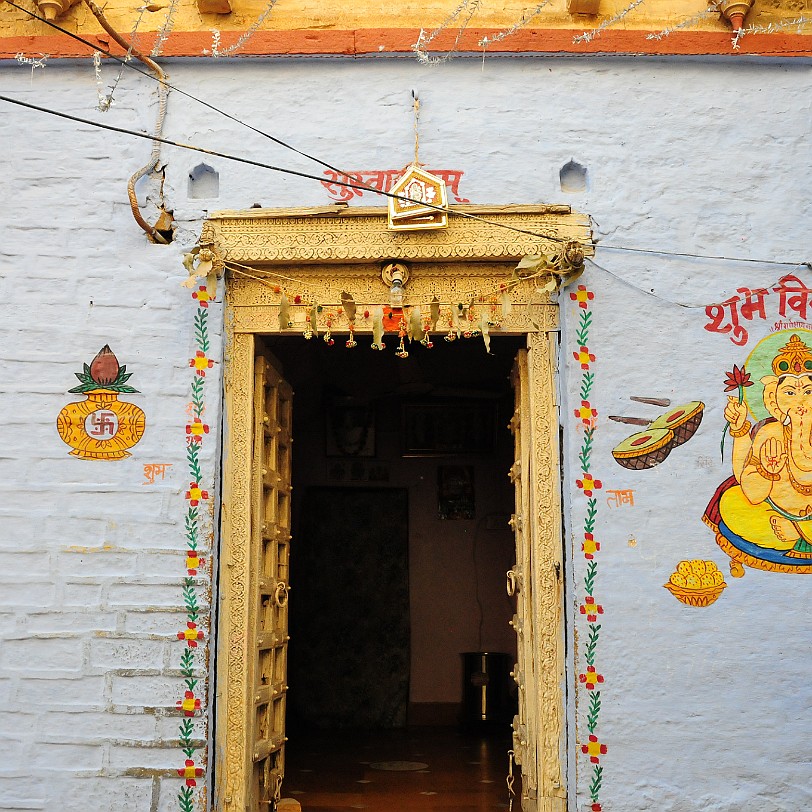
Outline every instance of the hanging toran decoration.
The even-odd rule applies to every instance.
[[[486,352],[490,353],[492,331],[499,330],[518,305],[512,295],[520,285],[532,283],[536,294],[552,294],[574,282],[583,273],[584,251],[579,242],[567,242],[556,255],[535,254],[523,257],[507,280],[488,290],[471,292],[458,302],[441,302],[436,295],[431,301],[405,304],[401,307],[378,303],[359,305],[351,292],[341,290],[339,303],[321,303],[303,281],[227,261],[223,264],[230,272],[258,281],[272,290],[280,298],[269,305],[278,307],[278,323],[281,334],[299,329],[305,340],[322,339],[328,347],[336,346],[336,334],[347,335],[343,343],[348,350],[359,347],[356,331],[371,332],[371,349],[381,351],[387,349],[386,334],[395,336],[394,350],[397,357],[408,358],[410,343],[416,342],[426,349],[434,348],[433,335],[443,334],[444,341],[450,343],[462,339],[482,339]],[[212,273],[207,256],[201,262],[197,256],[187,265],[191,279]],[[286,285],[300,285],[303,292],[293,292],[274,280],[276,276]],[[522,306],[532,307],[534,296]]]

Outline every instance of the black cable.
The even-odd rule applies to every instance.
[[[29,109],[99,128],[189,150],[302,178],[323,182],[323,178],[312,174],[248,159],[193,145],[183,143],[161,137],[98,122],[0,95],[0,100]],[[391,198],[424,206],[440,212],[478,221],[509,230],[538,238],[563,243],[568,241],[559,237],[541,234],[502,223],[491,221],[469,212],[447,208],[416,199],[342,181],[330,181],[332,183],[354,189],[369,191]]]
[[[245,127],[277,144],[345,177],[353,176],[303,151],[272,135],[257,128],[166,81],[162,81],[151,73],[138,67],[128,60],[123,59],[76,34],[69,31],[17,4],[11,0],[5,0],[9,5],[48,25],[58,31],[158,83]],[[424,206],[439,212],[443,212],[486,223],[517,232],[563,244],[568,241],[553,235],[544,235],[500,223],[496,223],[474,214],[456,211],[423,201],[418,201],[402,195],[396,195],[362,183],[355,184],[335,179],[331,184],[357,190],[370,192],[387,197]],[[323,182],[323,178],[277,167],[260,164],[254,165]],[[218,157],[234,160],[242,159],[187,145],[164,141],[169,144],[199,151]],[[31,108],[60,115],[56,112],[32,106]],[[135,135],[141,134],[121,129],[115,130]],[[86,123],[94,123],[79,119],[74,119]],[[153,141],[162,140],[152,136]]]
[[[187,92],[168,82],[163,82],[151,73],[139,67],[128,60],[121,58],[86,39],[59,26],[10,0],[4,0],[7,4],[56,30],[106,56],[148,78],[161,84],[173,91],[192,100],[217,113],[243,126],[283,147],[292,151],[324,167],[341,174],[346,174],[339,169],[303,151],[272,135],[257,128],[219,108]]]
[[[640,253],[647,253],[689,258],[718,260],[755,263],[759,264],[776,265],[797,267],[805,265],[810,266],[810,262],[800,261],[787,261],[765,260],[756,258],[734,257],[730,257],[718,255],[709,255],[697,254],[686,252],[662,251],[654,249],[649,249],[593,243],[594,247],[599,247],[604,250],[615,250]]]
[[[711,306],[724,304],[723,302],[711,303],[700,303],[694,304],[681,302],[666,298],[631,282],[618,274],[606,268],[594,261],[595,260],[587,256],[586,261],[599,270],[616,279],[620,282],[638,292],[659,301],[686,309],[704,309]],[[797,263],[786,263],[792,264],[794,269],[804,267],[812,269],[812,265],[808,262],[801,262]],[[782,280],[771,283],[768,287],[773,288]],[[772,263],[775,264],[786,264],[784,263]]]
[[[305,173],[252,161],[206,149],[163,139],[124,129],[110,126],[16,101],[5,97],[0,97],[6,101],[83,123],[172,145],[226,159],[241,162],[276,171],[322,182],[323,178]],[[377,189],[361,183],[356,184],[332,179],[331,184],[360,191],[372,192],[385,197],[419,204],[440,212],[463,217],[531,236],[564,244],[569,241],[551,234],[542,234],[492,221],[470,213],[443,207]],[[719,256],[603,244],[592,241],[585,246],[610,250],[700,259],[711,259],[727,261],[796,267],[802,265],[811,266],[808,262],[795,262]],[[348,173],[291,145],[284,141],[165,81],[164,86],[243,126],[283,147],[341,175],[352,177]],[[58,31],[152,80],[161,83],[159,78],[124,59],[34,13],[10,0],[4,0],[7,4]]]

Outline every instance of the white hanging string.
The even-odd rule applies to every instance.
[[[769,34],[787,30],[787,29],[796,28],[796,34],[802,34],[804,27],[812,23],[812,17],[801,16],[791,20],[786,20],[775,23],[770,23],[766,25],[749,25],[739,29],[731,40],[734,50],[740,50],[739,41],[748,34]]]
[[[588,43],[599,36],[605,30],[624,18],[633,10],[644,2],[644,0],[635,0],[617,14],[601,23],[598,27],[573,38],[573,44],[582,43]]]
[[[484,37],[478,41],[479,46],[484,49],[493,44],[499,42],[512,35],[522,28],[541,12],[545,6],[549,4],[550,0],[543,0],[531,13],[522,15],[521,19],[508,28],[490,37]]]
[[[646,36],[646,40],[660,40],[667,37],[674,32],[685,28],[689,28],[711,16],[718,15],[719,11],[717,6],[713,6],[674,25],[667,27],[656,33],[651,33]]]
[[[447,61],[457,49],[460,40],[472,17],[479,7],[480,0],[462,0],[458,6],[440,26],[427,35],[422,27],[417,40],[412,46],[418,60],[421,64],[434,65]],[[427,53],[426,48],[437,36],[457,19],[468,8],[468,13],[461,25],[451,49],[443,55],[432,57]]]
[[[213,39],[211,51],[204,51],[204,54],[210,54],[213,58],[227,57],[235,53],[243,47],[252,37],[270,14],[278,1],[279,0],[271,0],[259,16],[239,38],[234,44],[222,50],[219,47],[221,36],[219,30],[215,29],[212,30]]]

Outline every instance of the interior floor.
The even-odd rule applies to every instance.
[[[467,733],[452,727],[437,728],[419,727],[369,731],[348,730],[312,732],[293,734],[286,748],[286,774],[282,795],[298,800],[304,812],[338,812],[342,810],[367,810],[371,812],[488,812],[510,808],[507,782],[510,729],[506,725],[504,733]],[[513,808],[519,810],[521,792],[518,768],[514,768],[515,775]]]

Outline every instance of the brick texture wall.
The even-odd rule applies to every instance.
[[[149,143],[1,104],[0,125],[2,151],[0,270],[0,723],[0,809],[132,812],[178,811],[184,761],[179,734],[184,686],[179,661],[186,644],[176,637],[188,622],[184,598],[186,440],[195,306],[182,282],[182,253],[194,244],[207,209],[323,205],[330,202],[321,184],[165,148],[166,202],[176,217],[176,242],[151,246],[130,217],[125,181],[148,157]],[[421,97],[421,158],[465,172],[460,189],[473,203],[566,202],[594,216],[596,236],[607,241],[704,253],[800,258],[809,241],[808,143],[810,70],[807,65],[617,60],[462,60],[428,71],[409,61],[263,61],[234,65],[214,61],[168,66],[178,85],[325,159],[353,170],[398,168],[413,156],[411,89]],[[719,785],[708,786],[704,802],[685,800],[685,787],[703,786],[705,769],[720,749],[740,754],[748,769],[725,766],[745,800],[735,809],[803,809],[809,796],[788,758],[775,765],[781,741],[769,703],[751,704],[746,663],[730,671],[722,699],[730,712],[699,733],[691,727],[692,754],[673,759],[688,723],[649,708],[646,713],[659,747],[619,749],[604,792],[619,812],[640,810],[638,792],[672,810],[730,809]],[[76,460],[58,437],[55,422],[82,367],[108,343],[141,393],[121,396],[146,412],[146,432],[131,457],[118,463]],[[90,59],[34,71],[13,61],[0,64],[0,84],[7,95],[124,127],[148,131],[156,114],[153,84],[126,74],[108,114],[95,113],[96,87]],[[166,136],[320,174],[322,169],[176,94],[170,97]],[[667,298],[704,302],[728,297],[747,275],[724,275],[717,267],[605,252],[610,270]],[[209,317],[214,367],[207,375],[206,421],[214,430],[201,451],[202,484],[215,486],[223,348],[220,305],[214,304]],[[796,709],[809,702],[804,651],[795,638],[790,659],[781,658],[781,642],[767,635],[758,641],[760,669],[766,660]],[[694,658],[713,663],[720,642],[709,630],[657,677],[668,686],[679,684]],[[195,666],[202,706],[190,734],[199,762],[208,731],[210,677],[201,643]],[[616,296],[607,346],[649,340],[634,329],[637,313],[623,296]],[[189,199],[188,174],[205,159],[220,173],[217,199]],[[650,663],[650,654],[631,630],[608,644],[617,673],[623,663]],[[616,740],[641,695],[611,683]],[[588,168],[583,190],[562,192],[558,172],[573,158]],[[757,788],[772,778],[787,794],[767,807],[744,789],[752,775]],[[634,611],[629,583],[613,592],[610,577],[605,581],[616,615]],[[158,184],[145,181],[138,190],[148,216],[154,217]],[[803,600],[782,598],[771,584],[769,593],[782,612],[803,612]],[[568,779],[574,810],[589,799],[572,768]],[[143,466],[169,463],[166,478],[146,485]],[[206,625],[208,582],[203,569],[194,581]],[[660,508],[678,513],[681,497],[669,482]],[[752,750],[761,729],[772,729],[771,752]],[[199,776],[193,803],[205,807],[209,784]],[[757,575],[737,594],[759,601]],[[609,360],[602,379],[624,389]],[[212,519],[208,517],[202,542],[208,560]],[[783,754],[803,750],[796,740],[784,743]]]

